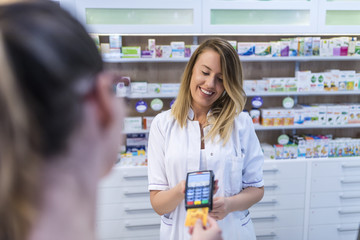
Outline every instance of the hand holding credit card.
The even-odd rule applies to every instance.
[[[187,210],[187,214],[185,222],[185,226],[194,226],[196,220],[200,218],[202,220],[203,226],[206,226],[208,213],[212,210],[212,206],[214,183],[214,174],[210,169],[205,171],[201,171],[191,172],[187,174],[185,190],[185,207]]]

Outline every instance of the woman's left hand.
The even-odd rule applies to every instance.
[[[217,197],[213,199],[213,206],[212,211],[208,214],[212,217],[217,220],[221,220],[226,217],[229,212],[228,199],[224,197]]]

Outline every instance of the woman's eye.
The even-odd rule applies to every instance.
[[[222,82],[223,82],[223,79],[222,78],[218,78],[219,81]]]
[[[203,75],[208,76],[209,74],[209,73],[202,71]]]

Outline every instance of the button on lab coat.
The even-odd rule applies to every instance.
[[[168,190],[176,186],[181,180],[185,180],[187,172],[198,171],[200,166],[201,135],[199,121],[193,121],[194,115],[193,111],[190,109],[186,126],[182,128],[173,117],[170,110],[161,113],[156,116],[152,122],[149,136],[148,149],[148,170],[149,190]],[[219,188],[214,197],[221,196],[228,197],[238,194],[243,188],[250,187],[261,187],[264,185],[262,176],[263,154],[250,117],[247,113],[242,112],[235,118],[233,130],[229,140],[224,147],[222,142],[218,142],[219,136],[217,136],[213,142],[210,138],[205,140],[205,147],[207,166],[208,170],[214,170],[215,178],[219,180],[218,184]],[[221,228],[224,240],[245,239],[255,239],[255,235],[249,212],[246,210],[229,213],[223,220],[217,222]],[[184,226],[186,214],[186,212],[183,200],[173,212],[161,216],[160,240],[183,240],[190,239],[188,232],[188,228]],[[208,133],[211,126],[204,127],[204,136]]]

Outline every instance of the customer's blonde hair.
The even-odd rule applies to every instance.
[[[73,17],[54,2],[45,0],[29,0],[6,4],[0,4],[0,240],[23,240],[28,239],[41,208],[42,170],[53,157],[67,150],[70,137],[81,122],[83,117],[83,100],[84,96],[77,86],[84,81],[90,86],[94,86],[94,77],[103,70],[103,62],[95,45],[83,26]]]
[[[205,41],[198,47],[191,57],[187,64],[181,80],[180,89],[176,100],[171,110],[174,117],[182,127],[186,126],[189,109],[191,108],[192,98],[190,90],[190,84],[193,72],[193,68],[200,54],[208,50],[213,50],[219,54],[223,80],[225,91],[221,97],[215,101],[211,108],[211,112],[208,118],[208,122],[212,125],[211,129],[205,138],[211,138],[213,141],[218,134],[224,145],[229,140],[233,127],[233,122],[235,118],[244,108],[246,101],[246,96],[243,87],[243,77],[242,68],[238,54],[229,42],[223,39],[217,38],[213,38]]]
[[[8,63],[8,59],[4,45],[3,37],[0,32],[0,126],[0,225],[0,236],[6,239],[16,240],[25,239],[30,230],[32,221],[35,216],[35,198],[37,191],[36,176],[38,176],[39,162],[35,151],[31,150],[31,145],[35,145],[36,138],[36,134],[34,130],[37,126],[30,126],[31,121],[30,110],[25,107],[24,100],[21,95],[21,91],[18,87],[11,67]]]

